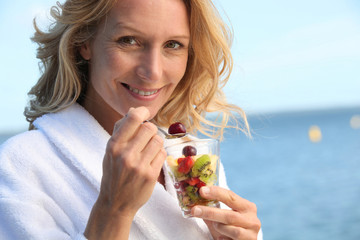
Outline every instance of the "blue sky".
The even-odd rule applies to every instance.
[[[249,113],[261,113],[268,112],[354,106],[360,106],[360,0],[307,0],[297,1],[275,0],[270,1],[264,0],[216,0],[215,2],[222,14],[227,16],[234,30],[234,44],[232,49],[235,61],[234,71],[229,83],[225,88],[229,101],[242,107]],[[2,116],[0,122],[0,131],[11,131],[27,128],[22,112],[27,101],[27,93],[39,76],[38,62],[35,56],[36,45],[29,40],[33,32],[32,20],[36,15],[46,27],[48,11],[55,0],[15,0],[13,1],[0,1],[0,31],[2,35],[0,42],[0,51],[2,56],[0,60],[0,111]]]

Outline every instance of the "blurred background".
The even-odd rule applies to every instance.
[[[222,161],[226,168],[229,186],[239,195],[257,204],[265,239],[283,240],[296,239],[360,239],[360,209],[359,205],[360,199],[360,0],[309,0],[297,1],[275,0],[271,1],[217,0],[215,4],[227,23],[231,23],[234,33],[233,53],[235,65],[232,76],[224,90],[229,101],[242,107],[248,115],[253,137],[249,138],[238,132],[227,132],[221,147]],[[0,144],[16,133],[26,130],[27,124],[22,113],[27,102],[27,93],[39,77],[38,61],[35,56],[36,45],[29,40],[33,33],[32,21],[35,16],[45,29],[49,23],[49,9],[56,2],[52,0],[15,1],[0,1],[0,31],[2,35],[0,42],[0,113]]]

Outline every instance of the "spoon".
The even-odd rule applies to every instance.
[[[182,133],[170,134],[166,132],[166,131],[161,128],[157,126],[158,130],[163,134],[164,134],[165,138],[168,139],[181,138],[187,135],[187,133]]]
[[[187,133],[182,133],[170,134],[164,130],[160,127],[155,124],[155,125],[158,129],[165,137],[166,139],[170,139],[181,138],[187,135]],[[145,122],[151,122],[150,120],[146,120]]]

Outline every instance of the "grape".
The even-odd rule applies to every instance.
[[[182,123],[178,122],[171,124],[168,130],[168,133],[171,134],[186,133],[186,129],[184,125]]]
[[[195,156],[197,153],[197,151],[195,147],[191,146],[185,146],[182,151],[182,152],[185,157],[190,156]]]

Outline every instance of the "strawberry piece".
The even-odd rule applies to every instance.
[[[185,160],[185,158],[178,158],[177,160],[178,164],[178,166],[181,162]]]
[[[190,185],[194,186],[198,184],[199,182],[200,184],[200,179],[197,177],[193,177],[191,178],[186,180],[186,182]]]
[[[190,156],[183,158],[179,158],[178,161],[178,172],[187,174],[188,173],[189,173],[195,162],[193,158]]]
[[[206,183],[203,182],[199,180],[199,181],[196,185],[196,186],[199,190],[201,187],[206,186]]]

